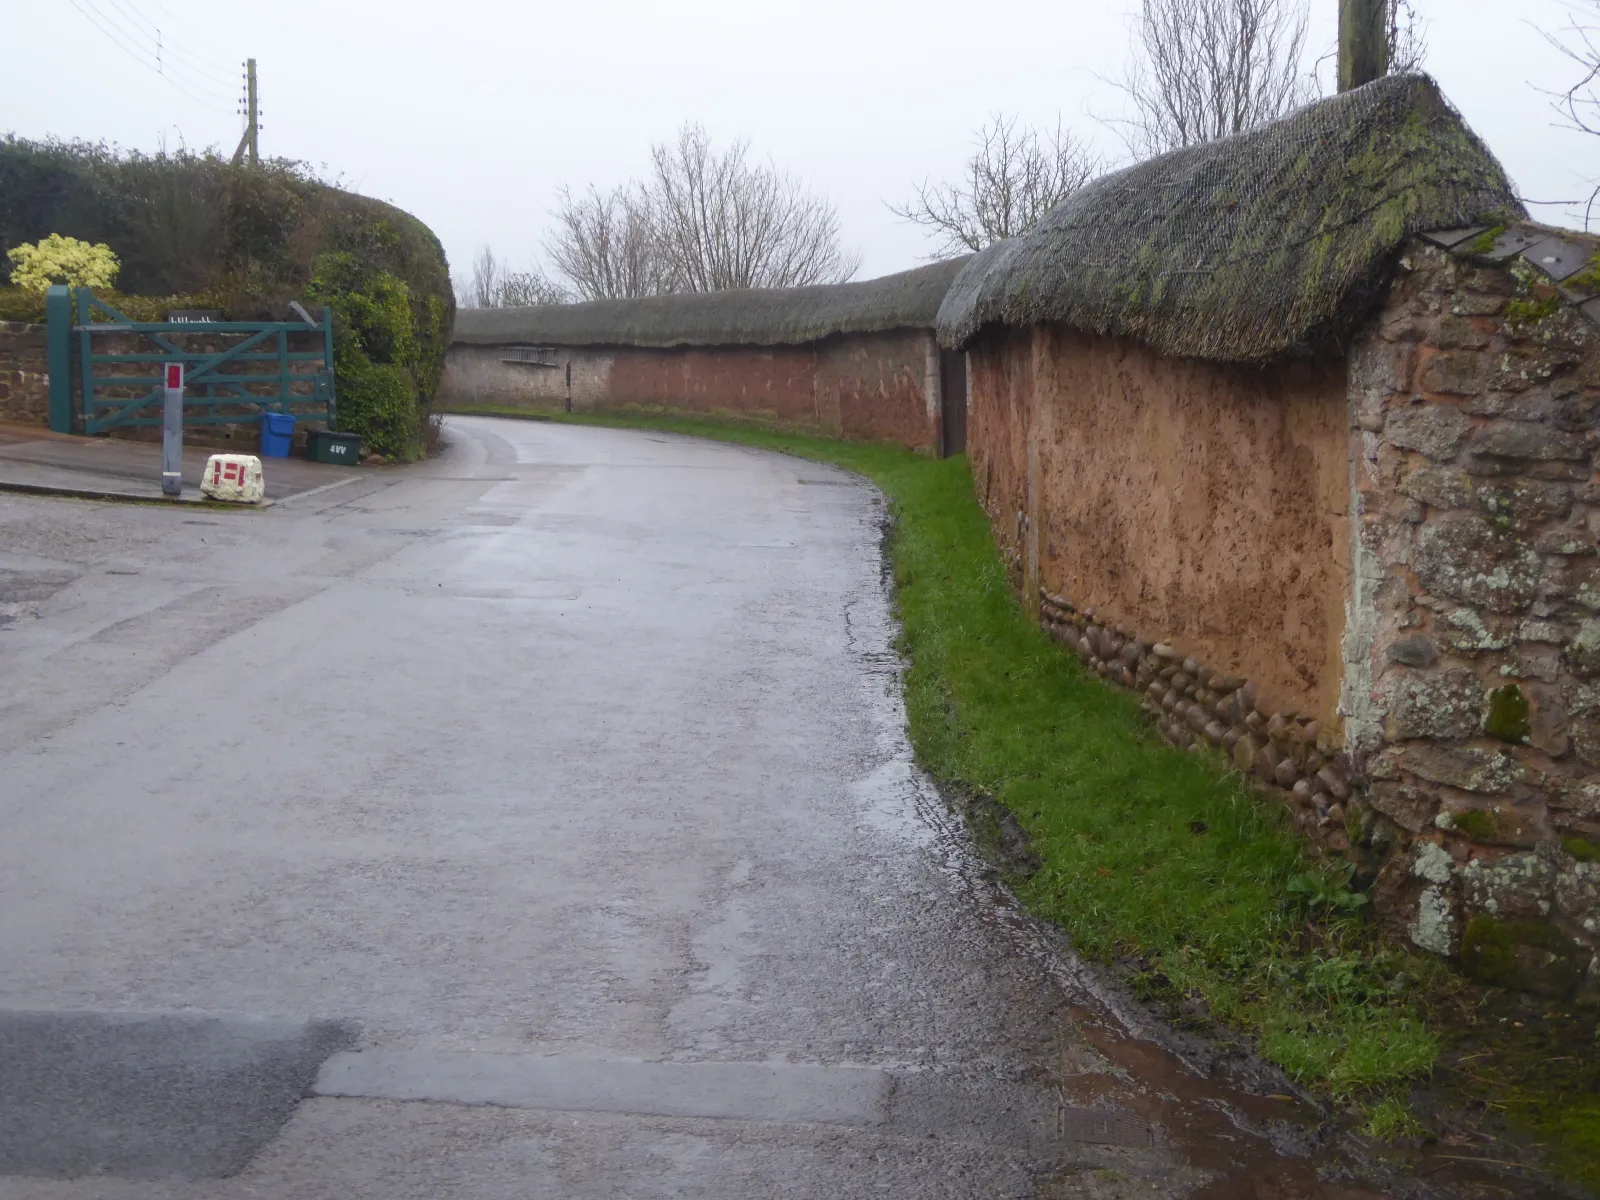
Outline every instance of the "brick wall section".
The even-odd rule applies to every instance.
[[[1418,241],[1408,248],[1385,309],[1357,345],[1351,360],[1356,573],[1344,700],[1350,749],[1371,780],[1370,805],[1381,820],[1377,850],[1391,842],[1375,896],[1417,944],[1537,990],[1562,992],[1574,981],[1600,982],[1600,863],[1580,862],[1600,840],[1600,504],[1594,456],[1600,421],[1600,331],[1544,276],[1519,257],[1497,266]]]
[[[451,347],[438,399],[442,407],[493,406],[560,412],[570,403],[573,411],[661,407],[687,413],[750,419],[837,436],[895,442],[913,449],[933,450],[938,439],[937,350],[931,331],[905,330],[869,335],[844,335],[801,346],[633,347],[546,347],[540,364],[516,360],[526,348],[458,344]]]
[[[0,322],[0,420],[29,424],[48,425],[48,401],[49,385],[45,326],[11,322]]]

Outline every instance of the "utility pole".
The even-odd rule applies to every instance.
[[[1348,91],[1374,81],[1388,73],[1388,18],[1389,0],[1340,0],[1339,59],[1339,92]]]
[[[247,153],[249,166],[258,165],[259,155],[259,113],[256,60],[250,57],[246,63],[246,88],[244,113],[247,118],[246,128],[232,160],[236,164],[244,161]]]

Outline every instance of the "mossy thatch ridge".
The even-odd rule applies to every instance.
[[[990,247],[970,261],[952,285],[939,314],[940,342],[958,348],[989,324],[1018,326],[1058,321],[1096,335],[1135,338],[1169,355],[1251,363],[1307,353],[1343,338],[1365,316],[1388,282],[1397,255],[1408,238],[1421,232],[1513,221],[1526,215],[1502,167],[1426,76],[1395,76],[1311,105],[1257,131],[1173,152],[1097,180],[1060,204],[1031,232]]]
[[[463,309],[457,312],[454,337],[456,343],[487,345],[528,344],[532,345],[664,347],[730,345],[789,345],[817,341],[836,334],[882,332],[895,329],[931,329],[949,285],[966,260],[956,259],[866,281],[783,289],[764,289],[670,295],[517,308]]]

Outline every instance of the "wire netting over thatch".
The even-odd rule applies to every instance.
[[[1402,243],[1419,232],[1516,220],[1526,215],[1500,165],[1425,76],[1391,77],[1311,106],[1254,132],[1168,154],[1097,180],[1062,203],[1028,233],[985,249],[959,274],[939,313],[940,341],[960,347],[988,323],[1019,326],[1058,321],[1095,334],[1136,338],[1169,355],[1258,363],[1309,351],[1349,332],[1383,291]]]
[[[965,260],[960,258],[868,281],[783,289],[764,289],[686,294],[517,308],[458,310],[453,341],[481,345],[515,344],[648,347],[800,344],[843,333],[871,333],[897,329],[932,329],[942,299]]]

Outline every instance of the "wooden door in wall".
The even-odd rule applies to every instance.
[[[964,452],[966,445],[967,385],[967,367],[965,354],[958,351],[940,350],[940,379],[941,413],[939,447],[941,457],[949,457]]]

